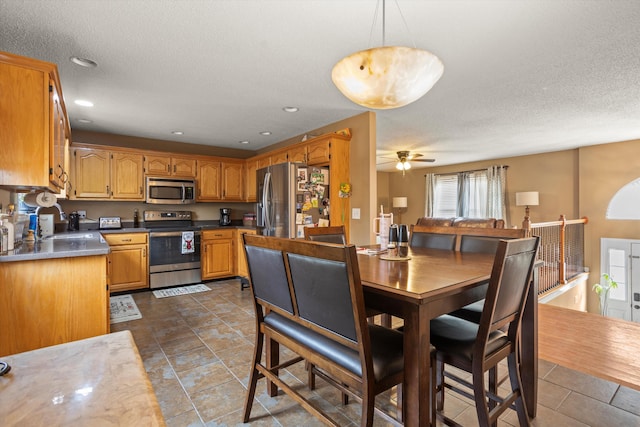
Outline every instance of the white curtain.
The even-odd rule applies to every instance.
[[[492,166],[487,169],[487,210],[486,214],[488,218],[504,219],[507,223],[506,196],[506,166]]]
[[[434,207],[435,183],[434,174],[430,173],[425,175],[425,204],[424,217],[433,217]]]

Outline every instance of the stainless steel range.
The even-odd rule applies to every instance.
[[[157,288],[201,282],[200,239],[200,229],[192,225],[192,211],[153,211],[144,211],[144,226],[150,230],[149,237],[149,256],[150,288]]]

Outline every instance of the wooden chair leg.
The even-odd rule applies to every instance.
[[[264,335],[260,331],[258,327],[254,352],[252,368],[250,376],[249,384],[246,399],[243,417],[243,422],[246,423],[249,421],[251,411],[256,389],[259,373],[256,367],[261,360],[264,339]]]
[[[436,359],[435,367],[436,371],[435,373],[436,377],[434,393],[436,393],[436,411],[442,411],[444,406],[444,371],[444,363],[441,361]]]

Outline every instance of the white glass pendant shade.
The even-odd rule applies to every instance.
[[[415,48],[392,46],[384,46],[361,51],[344,58],[335,65],[332,71],[332,79],[337,88],[348,98],[356,104],[373,109],[388,109],[401,107],[415,101],[428,92],[443,74],[443,65],[438,57],[427,51]]]

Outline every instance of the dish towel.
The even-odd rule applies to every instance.
[[[192,253],[195,251],[194,242],[194,232],[192,231],[184,231],[186,232],[182,232],[182,238],[181,253],[184,254]]]

